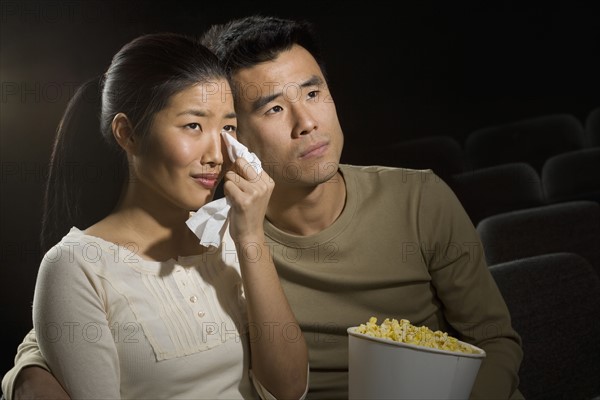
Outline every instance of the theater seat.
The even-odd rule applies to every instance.
[[[474,225],[486,217],[504,212],[543,205],[544,201],[541,179],[533,167],[525,163],[509,163],[456,174],[450,177],[447,182],[454,191],[471,219]]]
[[[600,202],[600,147],[594,147],[579,150],[557,155],[552,157],[545,162],[542,169],[542,185],[547,203],[553,203],[574,200],[589,200]]]
[[[597,322],[600,317],[600,278],[587,260],[578,255],[570,253],[553,253],[515,260],[491,266],[490,270],[508,306],[515,330],[521,335],[524,355],[519,374],[520,381],[519,389],[527,400],[591,399],[600,395],[600,326]]]
[[[584,147],[586,142],[583,124],[575,116],[568,114],[552,114],[518,121],[501,125],[487,127],[470,133],[466,138],[464,150],[468,169],[476,169],[513,162],[525,162],[529,164],[540,174],[544,162],[551,156],[565,152],[579,149]]]
[[[600,272],[600,204],[590,201],[572,201],[503,213],[485,218],[477,224],[477,230],[480,236],[488,265],[493,265],[521,258],[556,252],[571,252],[583,256]]]
[[[588,147],[600,147],[600,107],[597,107],[589,112],[586,118],[584,123],[584,127],[587,139],[587,143]]]

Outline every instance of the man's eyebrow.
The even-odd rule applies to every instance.
[[[282,96],[282,92],[277,92],[269,95],[260,97],[252,103],[252,112],[253,112],[261,108],[278,97]],[[298,85],[300,88],[304,88],[314,86],[318,86],[323,84],[324,80],[320,77],[316,75],[314,75],[302,83]]]

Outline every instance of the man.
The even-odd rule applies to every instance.
[[[520,398],[517,373],[522,357],[520,338],[511,326],[508,310],[488,270],[477,233],[459,202],[446,184],[431,172],[382,167],[359,167],[339,164],[343,143],[343,134],[326,80],[317,44],[308,24],[268,17],[250,17],[211,28],[202,39],[226,64],[231,76],[238,119],[238,139],[256,153],[275,182],[265,221],[265,231],[271,255],[274,259],[285,292],[307,340],[311,368],[308,398],[335,399],[347,398],[348,379],[347,328],[367,321],[369,317],[407,319],[414,325],[425,325],[434,330],[441,330],[483,348],[487,353],[472,392],[472,398]],[[379,84],[384,94],[384,82],[371,79],[369,84]],[[43,360],[34,358],[33,364],[43,364]],[[28,367],[27,374],[41,369]],[[31,387],[35,381],[23,378]]]

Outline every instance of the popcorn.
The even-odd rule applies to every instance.
[[[399,320],[386,318],[380,325],[377,325],[377,318],[372,316],[366,324],[360,324],[355,331],[373,337],[387,339],[398,342],[442,350],[467,353],[472,354],[479,354],[480,351],[464,343],[442,331],[433,331],[425,326],[416,327],[404,318]]]

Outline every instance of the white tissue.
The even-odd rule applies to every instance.
[[[210,246],[219,247],[228,223],[228,216],[230,208],[229,200],[224,197],[208,203],[203,206],[186,221],[187,225],[200,240],[200,244],[206,247]],[[255,154],[248,151],[246,147],[225,131],[222,131],[221,134],[227,147],[227,153],[233,163],[238,157],[242,157],[248,161],[259,174],[262,170],[261,162]]]

